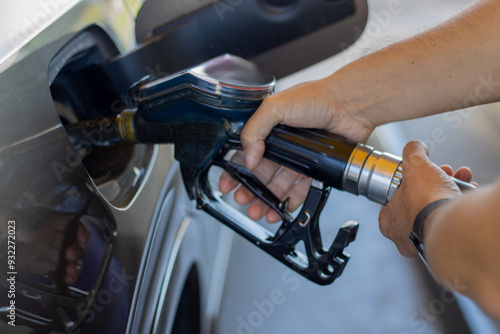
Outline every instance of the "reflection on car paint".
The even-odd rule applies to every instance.
[[[126,316],[129,305],[131,287],[118,261],[112,257],[113,242],[116,236],[116,225],[107,207],[97,195],[86,174],[76,166],[75,171],[65,174],[60,182],[52,166],[54,162],[64,163],[56,148],[64,141],[62,129],[58,128],[32,140],[24,141],[0,152],[0,188],[10,190],[0,195],[0,217],[3,221],[12,220],[16,221],[16,296],[15,300],[17,323],[36,327],[75,331],[79,327],[90,328],[99,320],[121,310],[122,317]],[[0,306],[8,305],[8,286],[2,285],[0,289]],[[7,264],[7,247],[1,247],[1,264]],[[7,233],[2,233],[2,246],[6,238]],[[127,323],[123,318],[122,328]],[[2,275],[10,271],[2,270]],[[8,311],[2,307],[3,314]]]

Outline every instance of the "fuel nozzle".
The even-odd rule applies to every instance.
[[[250,171],[225,159],[230,150],[242,150],[240,134],[243,126],[259,106],[263,99],[274,91],[274,77],[258,70],[255,65],[238,57],[223,55],[200,65],[164,78],[141,81],[132,89],[139,94],[130,98],[128,108],[115,116],[94,120],[88,120],[65,127],[75,147],[87,142],[96,145],[109,145],[121,141],[131,144],[175,144],[175,158],[179,161],[182,176],[189,198],[195,201],[197,208],[205,211],[298,273],[319,284],[329,284],[341,274],[349,258],[343,251],[355,238],[358,228],[357,222],[343,224],[330,247],[323,245],[319,227],[319,218],[332,188],[363,196],[374,202],[386,205],[402,183],[402,163],[400,158],[322,130],[294,128],[278,124],[266,138],[264,157],[315,179],[299,212],[294,219],[287,210],[287,201],[277,197]],[[283,223],[274,234],[226,203],[220,193],[209,182],[208,175],[212,165],[222,168],[253,192],[257,197],[280,214]],[[454,180],[462,189],[473,188],[469,183]],[[305,253],[295,246],[304,242]]]
[[[162,78],[141,80],[129,90],[136,93],[129,98],[129,107],[114,117],[83,121],[66,128],[73,143],[77,148],[82,142],[100,145],[109,145],[121,141],[132,144],[141,143],[150,144],[173,143],[176,147],[176,157],[182,164],[198,168],[210,164],[217,151],[224,147],[241,150],[240,130],[266,97],[274,92],[275,82],[274,77],[260,70],[252,63],[235,56],[223,55],[187,70]],[[387,204],[402,182],[401,158],[378,151],[368,145],[357,143],[321,130],[301,129],[280,125],[274,128],[266,140],[265,157],[317,180],[330,187],[366,197],[372,201],[383,205]],[[471,188],[470,184],[455,180],[461,188]]]

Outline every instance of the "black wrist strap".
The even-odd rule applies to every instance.
[[[420,211],[416,217],[414,222],[412,231],[409,236],[410,241],[414,244],[422,258],[425,260],[423,245],[421,238],[422,236],[422,227],[424,222],[429,215],[438,208],[448,202],[451,198],[445,198],[438,200],[431,203],[426,206]]]

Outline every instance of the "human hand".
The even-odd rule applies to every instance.
[[[409,239],[409,235],[412,230],[414,221],[418,213],[427,205],[439,199],[457,197],[461,195],[459,188],[449,176],[468,182],[472,181],[472,173],[468,167],[460,167],[453,176],[453,169],[447,165],[439,167],[430,161],[428,157],[428,147],[420,141],[412,141],[405,146],[403,153],[403,182],[390,201],[387,206],[383,207],[379,216],[379,224],[382,234],[393,241],[402,255],[410,257],[419,255],[417,251]]]
[[[347,112],[345,108],[337,102],[334,86],[330,77],[320,80],[304,83],[273,95],[266,98],[256,112],[247,122],[242,132],[241,137],[242,144],[245,155],[245,164],[248,169],[252,170],[258,166],[265,150],[264,140],[276,125],[283,124],[293,127],[323,129],[343,136],[356,142],[364,142],[376,126],[362,114]]]
[[[305,199],[311,180],[301,174],[262,158],[265,149],[264,140],[275,125],[282,124],[298,127],[323,129],[338,134],[355,141],[364,142],[374,128],[373,124],[362,116],[347,112],[336,102],[335,87],[331,82],[331,77],[321,80],[305,83],[273,95],[265,99],[260,107],[246,124],[241,136],[244,153],[238,152],[234,156],[233,161],[247,167],[279,198],[283,200],[290,197],[289,210],[293,211],[299,207]],[[244,187],[239,187],[234,194],[236,203],[244,205],[254,202],[249,206],[247,214],[250,218],[257,220],[265,216],[268,222],[276,222],[280,220],[280,216],[259,199],[255,199],[255,195]],[[224,172],[219,183],[219,189],[224,193],[228,193],[237,187],[239,183]]]
[[[311,179],[297,172],[266,159],[262,159],[259,166],[252,172],[273,194],[282,200],[289,198],[288,209],[292,212],[298,208],[304,201],[311,183]],[[247,210],[248,217],[254,220],[258,220],[265,216],[267,221],[271,223],[277,222],[281,220],[281,216],[253,194],[250,190],[242,186],[235,191],[234,196],[236,202],[242,205],[246,205],[251,203]],[[219,189],[224,193],[228,193],[238,186],[239,182],[233,178],[227,173],[223,173],[219,182]],[[244,164],[244,153],[238,150],[231,160],[236,163],[242,165]]]

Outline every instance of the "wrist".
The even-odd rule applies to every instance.
[[[452,199],[448,198],[443,198],[430,203],[420,210],[415,219],[412,230],[409,236],[409,238],[412,243],[417,249],[420,255],[425,259],[424,250],[424,243],[426,232],[430,224],[429,223],[433,218],[438,210],[440,208],[446,204]]]
[[[401,85],[394,86],[391,82],[394,75],[391,75],[391,80],[388,80],[386,73],[387,69],[383,70],[379,69],[380,65],[376,60],[377,56],[372,54],[346,65],[337,71],[327,79],[331,82],[335,92],[337,103],[341,105],[344,113],[357,120],[372,129],[381,125],[394,121],[401,116],[400,99],[403,97],[407,98],[407,93]]]
[[[350,139],[365,142],[368,137],[378,124],[376,124],[368,117],[370,113],[366,112],[369,108],[369,102],[361,100],[365,90],[359,82],[359,78],[354,74],[345,77],[343,69],[339,71],[324,79],[320,85],[327,90],[324,92],[328,99],[330,107],[331,120],[327,128],[329,131],[340,134]]]

